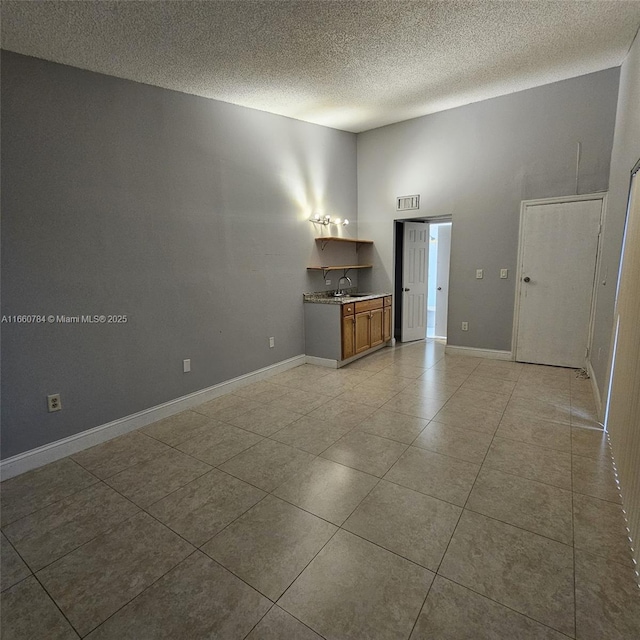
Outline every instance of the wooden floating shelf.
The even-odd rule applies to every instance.
[[[374,266],[371,264],[362,264],[358,265],[341,265],[321,266],[317,266],[307,267],[307,270],[322,271],[323,273],[324,278],[328,272],[336,270],[343,270],[346,276],[347,271],[354,269],[362,269],[371,268]]]
[[[321,250],[323,250],[329,242],[339,242],[356,244],[356,252],[360,245],[365,245],[373,244],[373,240],[366,240],[333,236],[326,236],[324,237],[317,237],[316,242],[321,242]]]

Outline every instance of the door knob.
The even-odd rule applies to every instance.
[[[527,276],[523,278],[523,280],[525,283],[529,283],[530,281],[530,277]]]
[[[403,288],[403,291],[407,292],[410,291],[410,288]]]
[[[442,287],[437,287],[437,290],[440,291],[442,290]]]

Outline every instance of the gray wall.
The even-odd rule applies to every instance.
[[[2,314],[127,314],[129,322],[123,325],[2,324],[2,453],[3,459],[304,352],[302,292],[324,289],[321,275],[308,275],[304,267],[320,260],[313,239],[317,230],[306,219],[314,208],[353,219],[349,231],[356,234],[356,135],[226,104],[4,52],[2,56]],[[64,410],[48,415],[45,396],[59,391]],[[182,359],[192,358],[192,374],[182,374]],[[268,336],[276,336],[276,349],[268,349]]]
[[[640,116],[637,109],[640,104],[640,38],[637,37],[621,69],[617,111],[609,183],[609,192],[603,237],[601,264],[601,269],[599,274],[593,344],[591,360],[601,398],[604,402],[608,384],[608,374],[616,288],[623,234],[626,215],[631,170],[640,158]]]
[[[395,211],[395,196],[421,194],[420,216],[453,216],[449,311],[448,344],[510,351],[511,346],[520,205],[521,200],[576,194],[576,148],[579,140],[583,145],[578,184],[578,194],[607,190],[618,84],[619,69],[611,69],[423,117],[358,134],[358,217],[360,234],[375,241],[375,266],[371,275],[360,280],[365,289],[388,289],[393,281],[393,219],[410,217]],[[499,268],[509,268],[510,278],[499,280]],[[476,267],[485,269],[484,280],[475,280]],[[469,332],[461,332],[460,324],[469,321]]]

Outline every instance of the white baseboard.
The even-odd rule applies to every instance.
[[[603,406],[600,391],[598,387],[597,380],[593,369],[590,361],[587,361],[586,366],[587,373],[589,374],[591,385],[592,390],[596,406],[597,415],[600,422],[604,422]]]
[[[511,351],[496,350],[490,349],[484,349],[451,345],[447,345],[445,348],[445,354],[450,355],[457,355],[492,359],[510,361],[514,359]]]
[[[307,355],[305,358],[305,363],[307,364],[335,369],[338,368],[338,360],[330,359]]]
[[[0,480],[5,480],[125,434],[218,397],[234,390],[306,363],[306,358],[303,354],[294,357],[167,402],[57,441],[0,461]]]

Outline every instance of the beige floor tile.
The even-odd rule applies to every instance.
[[[385,368],[381,371],[368,378],[365,382],[358,386],[363,387],[382,388],[386,390],[391,390],[399,392],[406,388],[415,382],[415,379],[411,378],[406,378],[394,375]]]
[[[479,465],[411,446],[385,476],[387,480],[460,506],[464,505],[480,468]]]
[[[375,411],[375,407],[353,402],[342,401],[338,399],[333,399],[309,413],[310,417],[343,426],[354,428],[364,420],[368,416]]]
[[[337,527],[273,496],[268,496],[208,542],[201,550],[253,587],[274,601],[278,599],[312,559],[337,531]]]
[[[473,372],[477,375],[513,381],[517,381],[524,370],[521,363],[481,360]]]
[[[577,549],[575,561],[576,618],[577,636],[580,640],[634,640],[640,637],[640,592],[633,569]]]
[[[318,381],[322,378],[330,373],[332,369],[311,365],[301,365],[276,375],[269,378],[269,383],[280,384],[287,386],[295,386],[302,381]]]
[[[400,413],[428,420],[432,419],[445,404],[447,400],[443,398],[438,399],[424,397],[411,393],[401,392],[383,405],[382,409],[386,411]]]
[[[304,469],[275,489],[274,495],[337,525],[341,525],[377,483],[378,478],[322,458],[317,458]]]
[[[264,404],[259,402],[232,394],[227,394],[195,407],[194,406],[193,410],[204,415],[224,422],[228,422],[251,410],[261,407]]]
[[[433,367],[427,370],[417,382],[427,382],[443,386],[459,388],[467,379],[471,372],[462,371],[457,369],[436,368],[437,364]]]
[[[360,388],[359,385],[337,396],[336,400],[367,405],[373,407],[378,408],[395,396],[399,393],[397,390],[390,390],[379,387]]]
[[[79,637],[41,586],[34,577],[29,577],[1,594],[1,602],[2,616],[0,620],[0,636],[6,640],[33,640],[37,639],[56,640],[77,640]]]
[[[61,460],[5,481],[1,484],[1,493],[2,499],[0,504],[2,525],[3,527],[18,519],[65,498],[99,481],[95,477],[69,458]]]
[[[274,604],[272,608],[247,637],[246,640],[284,640],[288,639],[303,640],[323,640],[320,636],[297,620],[292,616]]]
[[[359,371],[345,367],[343,368],[331,370],[327,376],[322,378],[322,381],[337,380],[347,384],[350,386],[356,386],[364,382],[374,375],[374,373],[363,370]]]
[[[431,380],[420,378],[403,389],[403,393],[415,395],[420,397],[446,401],[461,387],[458,385],[452,385],[440,384]]]
[[[303,417],[272,435],[270,438],[316,455],[321,453],[352,429],[339,423],[327,422],[306,416]]]
[[[456,427],[479,431],[485,433],[494,434],[502,417],[502,413],[490,410],[478,405],[472,406],[468,402],[456,400],[453,396],[434,417],[435,421],[446,424],[450,424]]]
[[[342,379],[329,375],[318,380],[304,380],[299,382],[295,388],[314,393],[320,393],[334,398],[348,390],[354,388],[358,383],[353,379],[350,380],[346,378]]]
[[[258,408],[253,409],[241,415],[229,420],[230,424],[245,429],[263,436],[268,436],[283,428],[301,417],[301,414],[277,406],[269,405],[264,405]]]
[[[89,640],[208,640],[212,638],[223,640],[242,640],[269,608],[270,602],[232,574],[200,552],[195,552],[110,618],[89,636]]]
[[[164,454],[172,450],[167,445],[138,431],[119,437],[75,454],[71,458],[100,479],[106,479],[124,470]]]
[[[508,473],[571,490],[571,455],[565,452],[548,449],[496,436],[492,443],[484,463],[486,467],[490,467]]]
[[[512,397],[523,401],[527,399],[555,403],[569,407],[571,395],[569,387],[557,387],[553,381],[548,383],[538,380],[521,380],[514,388]]]
[[[384,371],[394,376],[397,376],[405,378],[416,379],[421,377],[426,371],[428,367],[421,367],[405,362],[394,362],[387,367]]]
[[[468,389],[503,395],[510,395],[516,385],[516,381],[492,377],[474,372],[467,378],[461,386],[462,389]]]
[[[266,494],[261,490],[221,471],[214,469],[164,498],[148,508],[148,512],[171,529],[196,546],[201,546],[234,520],[261,500]]]
[[[472,512],[465,510],[457,527],[439,571],[441,575],[570,636],[574,634],[573,549],[569,546]]]
[[[575,547],[596,555],[602,556],[619,563],[633,566],[633,561],[624,514],[620,505],[577,493],[575,493],[573,500],[574,526],[575,527],[574,540]]]
[[[466,356],[458,356],[446,355],[437,361],[432,368],[438,370],[456,370],[469,374],[477,369],[482,362],[482,360],[477,358]]]
[[[33,571],[37,571],[94,538],[101,533],[114,527],[139,511],[138,507],[109,487],[99,482],[65,499],[27,516],[5,527],[5,533]]]
[[[569,545],[573,544],[572,525],[572,495],[570,491],[554,486],[512,475],[488,468],[482,468],[467,502],[466,508],[533,532],[559,541]]]
[[[339,531],[288,590],[277,604],[326,638],[346,640],[392,640],[408,637],[433,578],[433,573],[347,532]]]
[[[455,401],[458,403],[466,403],[472,407],[481,407],[488,410],[498,412],[503,412],[510,398],[510,394],[501,394],[467,388],[463,385],[461,388],[457,390],[451,398],[451,401]]]
[[[81,636],[85,635],[182,560],[193,551],[193,547],[147,514],[140,513],[115,528],[77,549],[39,572],[37,577]]]
[[[216,423],[220,426],[209,426],[198,431],[197,435],[176,446],[179,450],[200,460],[212,466],[217,466],[261,441],[262,436],[225,423]]]
[[[346,435],[322,453],[322,457],[369,474],[381,477],[388,471],[406,449],[407,445],[362,431],[356,430]]]
[[[141,430],[145,434],[163,442],[168,445],[174,446],[192,436],[192,433],[204,425],[211,421],[208,417],[194,411],[187,410],[151,424]]]
[[[513,395],[510,400],[505,411],[505,415],[511,416],[516,415],[566,424],[571,424],[571,416],[569,404],[563,403],[555,403],[540,399],[517,397]]]
[[[301,414],[307,414],[320,406],[331,400],[331,396],[316,392],[307,391],[298,389],[287,389],[287,393],[274,400],[269,404],[276,406]]]
[[[445,455],[481,465],[492,441],[492,435],[465,429],[458,429],[453,426],[431,421],[415,440],[412,445]]]
[[[616,482],[611,460],[605,458],[595,459],[587,458],[582,456],[572,455],[572,468],[573,490],[576,492],[616,503],[622,503],[622,499]]]
[[[407,444],[411,444],[422,431],[429,422],[425,419],[399,413],[382,410],[378,410],[366,418],[357,428],[358,431],[362,431]]]
[[[555,631],[502,605],[437,575],[435,579],[410,640],[566,640],[566,636]]]
[[[553,449],[567,452],[571,452],[571,429],[569,425],[514,414],[510,414],[503,417],[496,432],[496,436],[533,444],[540,447]]]
[[[248,449],[220,466],[220,469],[261,489],[268,492],[272,491],[286,480],[308,466],[314,458],[313,455],[281,443],[270,440],[264,440],[255,446]]]
[[[3,591],[19,582],[31,574],[30,570],[3,534],[0,534],[0,591]]]
[[[176,450],[171,451],[158,457],[125,470],[107,479],[107,484],[139,506],[145,508],[210,470],[212,466]]]
[[[343,528],[433,571],[437,570],[462,511],[459,507],[383,480],[375,487],[343,525]]]
[[[609,460],[611,459],[611,451],[608,438],[607,433],[600,429],[577,427],[571,428],[571,449],[573,454],[596,459],[603,458]]]
[[[288,388],[281,385],[274,384],[268,381],[259,381],[237,389],[233,393],[234,395],[249,399],[256,402],[262,402],[269,403],[283,396],[289,392]]]

